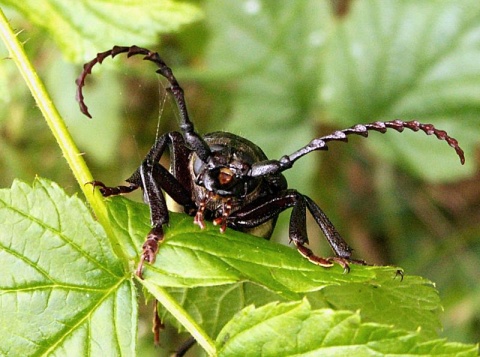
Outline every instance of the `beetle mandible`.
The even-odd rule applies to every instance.
[[[456,140],[432,125],[413,121],[396,120],[356,125],[313,140],[296,151],[277,160],[270,160],[258,146],[246,139],[227,132],[214,132],[202,136],[197,133],[189,117],[183,91],[173,73],[157,53],[137,46],[115,46],[110,50],[97,54],[96,58],[85,64],[82,72],[76,81],[77,87],[77,97],[82,113],[92,118],[84,102],[83,91],[85,79],[95,65],[102,62],[106,57],[126,53],[128,57],[140,55],[157,65],[159,74],[167,79],[170,85],[168,89],[177,104],[180,118],[180,132],[167,132],[156,140],[140,166],[127,180],[128,186],[109,187],[99,181],[92,181],[91,185],[98,186],[104,197],[132,192],[138,188],[142,189],[145,201],[149,204],[152,228],[146,238],[136,273],[141,278],[144,262],[154,263],[159,246],[164,237],[164,227],[169,221],[169,215],[163,191],[184,208],[185,212],[194,217],[193,222],[204,229],[204,220],[210,220],[224,232],[227,227],[269,239],[275,226],[278,215],[287,208],[292,208],[289,227],[289,237],[301,255],[313,263],[327,268],[337,262],[348,273],[350,263],[365,264],[360,260],[351,259],[352,250],[322,210],[312,199],[287,186],[287,182],[282,172],[291,168],[297,160],[313,151],[328,149],[327,144],[332,141],[347,141],[347,136],[355,134],[367,137],[369,131],[386,132],[389,128],[401,132],[406,128],[416,132],[420,130],[429,135],[434,135],[454,148],[462,164],[465,160],[463,151]],[[306,227],[306,214],[308,210],[323,233],[334,253],[333,257],[325,258],[317,256],[305,245],[309,243]],[[171,166],[169,171],[158,162],[168,147],[171,155]]]

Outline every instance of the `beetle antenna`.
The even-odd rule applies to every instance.
[[[367,124],[359,124],[343,130],[337,131],[329,135],[314,139],[310,143],[296,151],[290,155],[284,156],[279,161],[271,160],[253,166],[249,175],[254,176],[259,176],[267,174],[272,174],[289,169],[294,163],[298,159],[313,151],[320,150],[328,150],[328,143],[332,141],[337,141],[348,142],[347,136],[353,134],[360,135],[364,137],[368,137],[369,131],[376,131],[381,133],[385,133],[390,128],[402,133],[405,128],[416,132],[420,130],[429,135],[434,135],[440,140],[445,140],[450,146],[454,148],[460,159],[462,166],[465,161],[464,152],[460,147],[457,140],[449,136],[446,131],[435,128],[433,124],[424,124],[415,120],[405,122],[397,119],[392,121],[382,122],[379,121]]]
[[[119,54],[123,53],[127,53],[127,57],[138,55],[144,55],[144,60],[148,60],[156,64],[158,67],[157,73],[166,78],[170,84],[168,90],[173,96],[176,102],[180,115],[180,127],[185,137],[187,143],[196,153],[202,161],[207,162],[211,155],[210,149],[203,139],[195,132],[194,126],[189,117],[187,109],[183,90],[179,84],[170,67],[168,67],[158,54],[147,49],[135,46],[125,47],[127,46],[115,46],[110,50],[99,53],[93,60],[85,64],[82,72],[76,80],[77,88],[76,98],[79,103],[80,109],[83,114],[90,118],[92,118],[84,101],[83,89],[87,75],[91,74],[93,67],[97,64],[101,64],[106,57],[110,56],[113,58]]]

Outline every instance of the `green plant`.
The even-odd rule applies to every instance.
[[[136,280],[133,273],[140,246],[149,227],[147,209],[144,205],[120,198],[105,201],[84,184],[91,176],[49,98],[3,18],[2,32],[12,57],[19,66],[60,145],[99,223],[95,220],[79,198],[67,195],[56,184],[39,178],[30,186],[15,180],[11,188],[0,191],[1,201],[2,322],[1,353],[5,355],[84,354],[135,355],[138,314],[136,283],[163,303],[162,315],[167,323],[185,328],[196,337],[207,352],[223,355],[317,353],[369,355],[376,353],[414,353],[428,355],[476,355],[476,346],[450,343],[438,338],[440,303],[438,294],[429,280],[408,274],[401,282],[394,267],[355,267],[350,274],[344,275],[340,268],[324,269],[309,264],[290,248],[230,231],[223,235],[211,226],[199,233],[189,217],[175,215],[154,267],[146,269],[144,281]],[[239,94],[229,105],[232,110],[231,130],[243,133],[254,141],[264,142],[264,138],[256,138],[263,124],[277,143],[283,133],[272,131],[272,121],[286,122],[288,117],[308,118],[316,96],[303,92],[308,88],[317,88],[323,81],[324,110],[343,119],[347,125],[364,117],[419,115],[415,108],[422,107],[424,117],[440,117],[438,126],[460,132],[459,139],[471,158],[479,121],[473,118],[476,98],[465,98],[466,90],[440,91],[442,67],[422,81],[398,103],[392,104],[391,99],[399,97],[393,78],[404,90],[418,73],[407,68],[425,68],[432,59],[398,65],[410,76],[388,76],[387,56],[380,63],[363,64],[369,71],[360,71],[354,76],[357,67],[342,66],[345,37],[359,35],[348,27],[358,28],[371,9],[393,11],[388,6],[409,14],[409,1],[404,5],[359,5],[350,22],[337,25],[340,36],[328,43],[328,51],[319,41],[335,25],[323,6],[306,1],[278,11],[270,2],[250,2],[250,11],[260,4],[272,15],[267,27],[261,20],[251,31],[266,42],[251,41],[248,56],[240,59],[233,48],[225,48],[226,41],[219,40],[229,31],[215,33],[206,59],[222,78],[246,77],[239,84]],[[404,162],[415,174],[436,179],[453,177],[448,165],[439,165],[441,171],[426,170],[417,164],[421,159],[377,146],[376,150]],[[207,5],[207,19],[220,21],[222,12],[236,15],[237,20],[215,26],[237,26],[249,16],[256,16],[258,12],[235,12],[225,3],[211,1]],[[291,26],[314,29],[306,44],[296,43]],[[291,129],[298,141],[305,142],[312,136],[309,127],[297,122]],[[429,141],[411,138],[415,153],[427,152]],[[298,12],[323,14],[322,21],[305,16],[303,24],[294,22]],[[436,96],[442,99],[443,111],[430,104],[431,86],[437,87]],[[446,114],[458,107],[467,108],[457,115],[458,122],[449,121]],[[257,125],[251,134],[243,119],[255,115]],[[477,13],[473,11],[461,27],[466,34]],[[451,77],[450,88],[460,88],[461,78],[458,74]],[[477,73],[473,64],[460,69],[475,83],[468,70]],[[365,84],[378,82],[377,73],[383,73],[383,88]],[[352,82],[348,75],[358,78],[362,86],[347,86]],[[277,52],[285,50],[279,61],[268,62]],[[312,76],[317,67],[327,69],[323,76]],[[104,50],[101,40],[88,51]],[[251,89],[260,87],[268,103]],[[376,107],[371,103],[372,91],[378,91]],[[287,44],[279,48],[274,45],[280,38]],[[325,63],[320,61],[319,50],[325,51]],[[72,48],[70,41],[59,41],[66,48]],[[442,159],[452,153],[438,153]],[[459,93],[466,103],[458,103]],[[306,80],[308,85],[293,87]],[[394,137],[388,146],[396,147]],[[215,9],[217,16],[208,16]],[[473,128],[466,133],[465,126]]]

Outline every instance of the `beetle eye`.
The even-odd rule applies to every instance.
[[[225,168],[221,168],[218,175],[218,180],[221,185],[225,185],[229,183],[230,183],[233,178],[234,175],[232,171],[228,168],[223,167]]]

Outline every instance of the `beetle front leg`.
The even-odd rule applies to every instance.
[[[150,208],[150,212],[152,228],[148,234],[145,242],[142,247],[142,254],[136,272],[137,276],[143,279],[142,273],[144,262],[152,264],[155,262],[156,257],[160,243],[164,241],[164,236],[163,225],[168,224],[169,220],[169,214],[166,202],[158,180],[158,174],[161,169],[160,165],[157,163],[151,164],[148,162],[144,162],[138,171],[143,182],[142,186],[144,193],[144,199]]]
[[[135,178],[139,177],[144,194],[144,199],[150,208],[150,213],[152,228],[148,234],[145,242],[142,247],[143,252],[138,266],[136,272],[139,277],[142,278],[142,273],[143,265],[145,261],[153,265],[155,261],[159,246],[164,241],[164,233],[163,226],[169,223],[169,213],[164,195],[162,189],[178,203],[187,208],[194,206],[189,193],[177,179],[166,169],[157,162],[153,162],[149,160],[145,160],[137,171]]]
[[[150,230],[144,243],[142,246],[142,254],[138,265],[136,270],[136,274],[139,278],[144,279],[142,274],[144,262],[149,262],[147,263],[153,264],[155,261],[159,246],[159,243],[163,242],[164,234],[162,226],[156,226]]]

